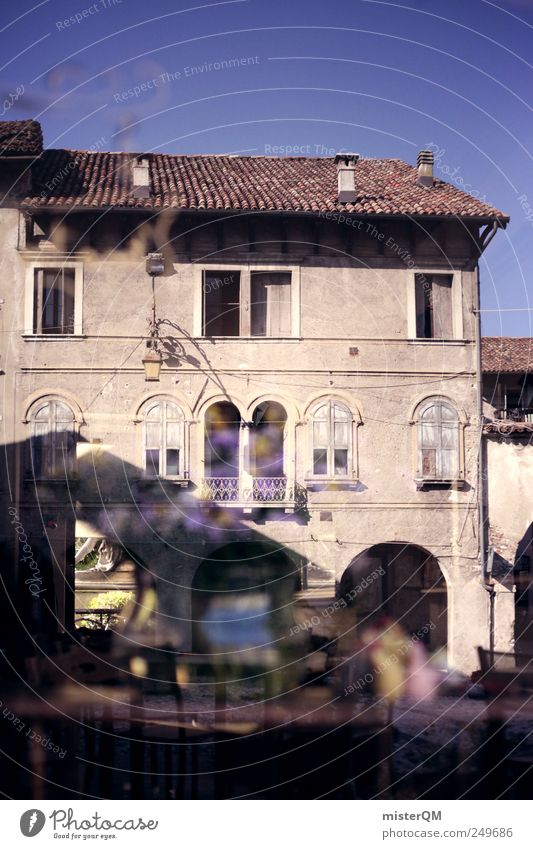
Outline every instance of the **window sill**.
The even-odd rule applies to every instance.
[[[459,478],[447,479],[415,478],[416,490],[423,490],[431,488],[450,488],[455,486],[460,489],[463,489],[466,483],[465,479],[462,477],[457,477]]]
[[[25,341],[68,341],[83,340],[87,338],[84,334],[22,334],[22,339]]]
[[[283,336],[279,337],[251,336],[198,336],[200,337],[194,337],[201,341],[223,342],[250,343],[263,342],[270,343],[277,343],[282,342],[297,343],[303,341],[303,337],[297,337],[293,336],[287,337]]]
[[[304,481],[309,491],[332,490],[338,490],[355,489],[359,488],[360,482],[358,478],[340,477],[306,477]]]
[[[406,341],[412,345],[418,344],[425,345],[436,345],[440,346],[444,345],[461,346],[467,344],[471,344],[473,340],[463,339],[450,339],[428,338],[411,338]]]

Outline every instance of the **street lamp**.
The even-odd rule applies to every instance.
[[[149,330],[150,338],[148,344],[149,349],[142,360],[145,372],[145,380],[150,381],[158,381],[160,377],[161,366],[162,362],[162,355],[159,349],[159,324],[156,318],[155,283],[155,277],[162,275],[164,271],[164,261],[161,253],[151,253],[147,255],[146,264],[146,271],[151,276],[152,290],[152,309],[151,318],[149,322]]]

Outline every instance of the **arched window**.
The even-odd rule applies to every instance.
[[[37,405],[31,415],[31,431],[30,448],[31,470],[34,478],[57,478],[66,477],[73,472],[75,452],[75,417],[71,408],[64,401],[51,399]]]
[[[147,403],[143,412],[143,447],[145,472],[147,477],[174,478],[180,478],[184,476],[184,414],[178,405],[174,402],[162,399],[155,399]]]
[[[350,476],[352,464],[352,416],[347,407],[340,403],[332,400],[322,404],[315,409],[312,416],[312,475],[330,478],[340,477],[345,478]]]
[[[429,480],[452,480],[458,478],[460,471],[459,417],[457,412],[448,401],[436,398],[426,402],[419,408],[417,417],[418,435],[418,473],[421,478]]]

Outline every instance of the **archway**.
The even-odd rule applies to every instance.
[[[278,642],[293,624],[291,599],[299,587],[299,576],[294,564],[284,550],[267,542],[233,542],[216,551],[198,566],[191,588],[192,630],[193,650],[199,652],[256,652],[267,662],[275,663],[280,648]]]
[[[339,586],[339,593],[348,603],[356,606],[358,622],[371,622],[382,615],[388,616],[400,625],[407,634],[423,633],[423,641],[430,652],[438,652],[444,654],[447,643],[447,614],[448,602],[446,581],[436,558],[428,551],[418,546],[405,543],[386,543],[375,545],[358,555],[343,573]]]
[[[258,405],[253,412],[250,451],[252,473],[255,478],[269,478],[284,477],[284,444],[287,416],[286,412],[281,404],[271,401],[265,401]]]
[[[239,479],[239,438],[241,423],[240,413],[234,405],[228,402],[218,402],[208,408],[205,415],[205,462],[206,476],[213,478],[226,478]]]

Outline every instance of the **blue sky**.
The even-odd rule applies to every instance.
[[[532,160],[533,0],[407,0],[403,3],[372,0],[337,0],[336,4],[307,0],[239,0],[207,3],[200,0],[35,0],[21,0],[4,8],[1,34],[3,63],[1,119],[35,117],[42,122],[46,146],[141,151],[271,153],[291,149],[325,156],[344,148],[368,156],[394,156],[415,163],[418,150],[431,144],[437,152],[436,175],[467,188],[511,215],[511,225],[494,239],[481,264],[485,334],[531,335],[532,307],[530,300],[533,260],[533,165]]]

